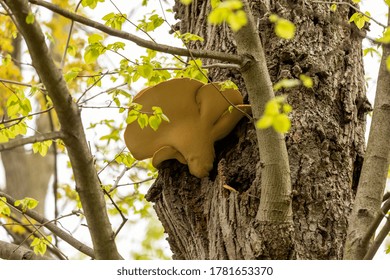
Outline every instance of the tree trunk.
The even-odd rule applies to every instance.
[[[299,78],[300,73],[312,77],[314,84],[313,88],[298,87],[276,93],[288,94],[288,101],[294,109],[291,114],[292,128],[286,136],[290,164],[291,180],[293,188],[293,209],[294,233],[288,233],[293,242],[284,245],[274,240],[289,238],[275,234],[278,229],[262,231],[257,218],[260,200],[260,164],[256,135],[253,125],[244,118],[229,136],[217,143],[215,166],[209,177],[201,180],[190,175],[186,166],[174,161],[167,161],[161,167],[158,178],[148,193],[148,199],[154,202],[157,213],[167,233],[174,259],[341,259],[346,236],[347,222],[359,176],[364,150],[365,113],[370,109],[365,93],[360,34],[347,21],[354,11],[345,5],[339,5],[336,12],[331,12],[328,5],[311,3],[306,1],[283,1],[251,1],[251,7],[266,54],[268,68],[273,83],[285,78]],[[188,7],[179,4],[175,6],[176,16],[181,20],[177,27],[181,33],[190,32],[201,36],[206,40],[202,43],[196,43],[197,48],[214,49],[230,53],[236,53],[236,46],[231,33],[226,26],[212,26],[207,24],[207,15],[210,10],[210,1],[198,0]],[[280,39],[274,34],[273,26],[267,18],[272,12],[293,22],[297,28],[296,37],[290,41]],[[216,68],[210,72],[210,77],[215,81],[230,79],[237,83],[242,93],[247,94],[239,71]],[[233,188],[238,192],[224,188],[225,184]]]

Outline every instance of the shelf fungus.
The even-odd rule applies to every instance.
[[[214,143],[228,135],[244,115],[238,110],[230,105],[232,104],[249,112],[250,106],[242,104],[243,99],[239,91],[232,89],[221,90],[219,84],[204,84],[198,81],[186,78],[178,78],[169,80],[143,90],[135,96],[134,102],[142,105],[142,111],[152,112],[152,106],[158,106],[169,119],[169,122],[162,122],[156,131],[148,126],[142,129],[137,122],[129,123],[125,131],[124,136],[127,147],[135,158],[139,160],[151,158],[153,166],[157,167],[164,161],[170,159],[176,159],[183,164],[187,164],[191,174],[199,178],[207,177],[212,169],[215,156]]]

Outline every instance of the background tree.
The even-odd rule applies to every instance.
[[[146,40],[121,30],[124,23],[130,20],[119,11],[105,16],[103,25],[44,1],[0,1],[25,39],[35,69],[45,88],[43,92],[53,104],[61,127],[59,131],[42,134],[40,140],[62,139],[71,163],[77,192],[92,240],[93,249],[84,245],[80,251],[96,259],[121,259],[114,240],[115,233],[106,214],[105,197],[114,203],[114,211],[121,213],[130,205],[117,190],[121,179],[128,170],[140,174],[151,167],[144,163],[139,163],[116,146],[110,160],[107,153],[102,153],[106,162],[91,154],[91,145],[87,142],[80,116],[80,108],[88,108],[88,101],[97,97],[88,91],[108,75],[114,74],[112,81],[122,78],[129,86],[142,77],[151,85],[176,76],[187,76],[207,81],[203,67],[209,69],[209,79],[216,81],[229,79],[235,82],[252,106],[253,119],[243,119],[232,134],[216,144],[215,167],[208,178],[199,179],[190,175],[186,166],[170,161],[161,166],[159,176],[147,195],[148,200],[155,202],[155,208],[167,234],[175,259],[336,259],[347,258],[363,258],[370,247],[369,243],[378,223],[371,222],[376,216],[379,222],[384,215],[378,216],[389,163],[389,150],[387,144],[374,144],[384,150],[373,153],[373,159],[380,155],[381,161],[376,177],[381,179],[375,192],[376,199],[367,204],[363,201],[372,196],[361,190],[369,188],[370,179],[359,181],[364,155],[365,114],[371,109],[365,95],[361,40],[365,37],[364,26],[369,18],[358,11],[354,3],[314,1],[194,1],[189,6],[177,1],[174,10],[180,21],[174,28],[186,43],[186,49],[157,44],[147,33],[164,23],[161,17],[145,17],[137,27],[150,37]],[[106,44],[102,35],[90,34],[83,59],[89,66],[107,51],[123,56],[118,69],[106,72],[77,67],[59,71],[39,25],[27,2],[47,8],[62,16],[110,35],[134,42],[142,47],[175,55],[175,66],[163,62],[165,58],[150,50],[138,60],[132,61],[120,53],[125,46],[120,42]],[[281,101],[273,96],[287,94],[287,101],[293,108],[290,117],[292,125],[287,134],[275,132],[288,130],[288,122],[278,121],[271,128],[255,130],[255,125],[269,106]],[[48,227],[54,234],[78,248],[79,244],[60,229],[29,209],[29,201],[23,200],[15,208]],[[134,108],[129,93],[118,86],[106,91],[122,114],[125,108]],[[18,140],[9,140],[9,128],[2,125],[3,149],[36,142],[37,138],[29,137]],[[377,96],[383,114],[377,122],[384,142],[389,138],[386,122],[389,101]],[[100,174],[116,163],[127,165],[112,184],[107,184]],[[117,126],[106,120],[109,131],[102,139],[116,143],[123,125]],[[388,54],[385,50],[379,79],[385,86],[389,75]],[[72,87],[72,83],[84,77],[87,89],[78,94]],[[50,238],[39,234],[34,248],[50,244]],[[388,28],[385,24],[386,31],[381,39],[385,49],[389,43]],[[82,5],[94,8],[99,1],[81,1]],[[68,53],[78,53],[74,44],[67,43]],[[13,198],[2,192],[3,201],[13,204]],[[376,170],[377,164],[366,165],[362,170]],[[226,18],[227,24],[211,25],[207,21],[216,23]],[[356,189],[358,185],[357,202],[351,214]],[[278,116],[285,120],[284,113],[274,112],[273,117]],[[3,203],[2,214],[8,214],[7,204]],[[378,81],[378,90],[388,94]],[[381,210],[385,213],[389,210],[386,202]],[[39,144],[35,149],[43,151],[45,145]],[[8,107],[20,102],[10,100]],[[136,187],[131,197],[139,194]],[[187,61],[178,55],[189,57]]]

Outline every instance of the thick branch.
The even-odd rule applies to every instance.
[[[378,79],[374,110],[364,163],[363,164],[354,206],[350,219],[346,244],[344,254],[344,259],[363,259],[367,252],[371,238],[363,238],[380,208],[387,178],[389,163],[390,165],[390,147],[389,143],[390,135],[390,86],[390,74],[387,70],[386,65],[386,60],[390,55],[390,46],[384,44],[382,58],[378,75]],[[390,12],[388,20],[390,25]]]
[[[41,224],[49,230],[54,234],[73,247],[83,253],[91,257],[92,258],[96,258],[93,249],[82,243],[66,232],[61,229],[52,222],[42,216],[35,211],[27,209],[24,213],[28,216],[32,218],[36,221]],[[5,193],[0,192],[0,197],[5,197],[10,204],[14,205],[16,200],[12,197]],[[13,206],[21,211],[22,211],[22,206]]]
[[[222,61],[226,61],[238,64],[241,64],[241,57],[233,54],[221,53],[221,52],[205,50],[191,50],[180,48],[170,46],[156,43],[155,42],[146,40],[124,31],[114,29],[107,26],[71,12],[63,9],[55,5],[45,1],[37,0],[29,0],[29,2],[46,8],[54,12],[74,21],[101,31],[112,36],[128,40],[132,42],[141,47],[150,49],[174,55],[189,56],[214,59]]]
[[[22,138],[18,138],[5,143],[0,144],[0,152],[7,150],[14,149],[14,148],[28,144],[45,141],[48,140],[52,140],[59,139],[63,137],[63,133],[60,131],[56,131],[52,132],[40,134],[37,134],[33,136],[29,137]]]
[[[262,163],[261,168],[261,198],[260,207],[257,216],[258,220],[262,223],[285,223],[292,224],[292,205],[289,163],[286,145],[283,135],[277,132],[272,128],[262,130],[257,130],[257,137],[259,145],[260,158]],[[244,79],[252,109],[254,120],[260,119],[264,111],[266,103],[274,97],[274,94],[266,63],[264,52],[254,20],[247,2],[244,1],[248,20],[248,24],[241,29],[235,34],[235,38],[239,55],[249,58],[247,63],[241,71]]]
[[[36,255],[33,251],[32,251],[22,246],[5,242],[0,240],[0,259],[9,260],[50,260],[52,259],[45,256]]]
[[[63,139],[68,152],[84,213],[87,220],[94,248],[96,259],[120,259],[121,257],[118,252],[114,240],[114,234],[107,214],[105,202],[99,179],[95,170],[94,161],[89,149],[83,127],[78,106],[73,100],[60,70],[56,67],[45,41],[45,37],[37,21],[32,24],[26,24],[26,18],[31,11],[27,0],[5,0],[1,2],[6,4],[11,11],[15,23],[25,40],[34,66],[47,90],[48,94],[52,100],[60,122],[62,130],[64,134]]]

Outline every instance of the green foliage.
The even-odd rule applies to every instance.
[[[233,89],[238,90],[238,86],[232,81],[230,80],[226,80],[224,81],[219,83],[220,86],[222,91],[225,90],[229,89]]]
[[[154,31],[157,27],[161,26],[164,22],[164,19],[159,16],[158,14],[154,14],[155,11],[151,12],[153,13],[147,20],[145,15],[142,20],[137,21],[140,23],[137,25],[137,29],[144,30],[142,31],[149,32]]]
[[[240,29],[247,24],[247,18],[246,14],[243,9],[243,3],[239,0],[230,0],[222,1],[216,0],[218,1],[212,1],[212,10],[209,15],[208,18],[209,23],[217,25],[226,22],[235,33]]]
[[[129,124],[137,120],[140,127],[143,129],[149,125],[156,132],[158,128],[162,122],[163,121],[169,122],[169,118],[165,115],[160,107],[154,106],[152,107],[153,113],[148,113],[152,116],[149,117],[147,113],[144,113],[140,110],[142,109],[142,105],[134,103],[133,104],[133,109],[129,111],[128,118],[127,116],[126,123]]]
[[[88,7],[92,9],[93,9],[97,6],[98,2],[103,2],[106,0],[82,0],[82,6],[84,7]]]
[[[37,142],[32,145],[33,151],[34,153],[38,153],[42,156],[45,156],[47,153],[52,144],[53,140],[46,140],[48,141]]]
[[[387,27],[384,31],[382,37],[378,38],[377,40],[378,42],[387,44],[390,43],[390,27]]]
[[[31,210],[35,208],[39,203],[38,201],[32,198],[28,197],[25,198],[20,200],[16,200],[14,204],[14,206],[21,206],[23,212],[26,212],[27,210]]]
[[[352,0],[353,3],[357,3],[356,4],[361,2],[361,0]]]
[[[177,30],[174,34],[175,37],[180,39],[186,44],[192,41],[198,41],[203,42],[204,40],[205,39],[197,35],[190,33],[187,32],[187,33],[182,34],[178,31]]]
[[[280,17],[274,14],[271,14],[269,18],[270,21],[275,24],[274,31],[277,36],[283,39],[293,39],[295,35],[296,27],[292,22],[286,19]]]
[[[273,87],[274,91],[277,91],[282,89],[283,88],[287,89],[298,86],[302,85],[308,88],[312,88],[313,86],[313,82],[312,78],[303,74],[302,73],[299,77],[299,79],[283,79],[277,82]]]
[[[110,27],[115,29],[122,30],[122,26],[125,21],[126,21],[127,17],[127,15],[119,13],[116,14],[112,12],[104,16],[102,19],[106,21],[105,24],[106,25]]]
[[[31,12],[30,11],[26,18],[26,23],[29,24],[33,24],[35,20],[35,15]]]
[[[188,65],[185,69],[176,71],[176,77],[187,77],[193,79],[198,80],[204,83],[208,83],[208,72],[206,69],[202,69],[202,63],[201,59],[197,59],[193,60],[189,60]]]
[[[336,12],[337,8],[337,4],[332,4],[330,8],[330,9],[332,12]]]
[[[371,47],[369,48],[365,48],[363,51],[363,55],[365,56],[369,54],[370,54],[370,55],[372,58],[374,54],[375,54],[379,56],[381,55],[379,51],[375,48]]]
[[[83,69],[79,67],[75,67],[71,68],[65,75],[64,73],[64,78],[66,82],[69,82],[75,79]]]
[[[286,96],[278,96],[273,99],[267,102],[263,116],[257,121],[256,126],[259,129],[266,129],[272,126],[275,130],[280,133],[284,133],[288,132],[291,126],[291,122],[288,117],[288,113],[292,112],[292,108],[286,101]]]
[[[283,79],[279,81],[273,86],[274,91],[277,91],[283,88],[291,88],[297,86],[299,86],[301,84],[300,80],[296,79]]]
[[[390,6],[390,0],[384,0],[386,4],[386,5]]]
[[[11,212],[10,208],[7,204],[7,199],[4,197],[0,197],[0,218],[1,216],[1,215],[8,216],[10,216]]]
[[[93,34],[88,37],[88,40],[89,44],[85,50],[84,57],[85,63],[90,64],[95,63],[97,59],[100,55],[104,54],[107,49],[102,43],[103,38],[101,35],[97,34]]]
[[[312,88],[313,86],[313,82],[312,78],[303,74],[302,73],[299,77],[303,85],[308,88]]]
[[[30,246],[33,248],[35,254],[38,255],[42,255],[42,256],[46,253],[47,247],[47,246],[51,244],[52,240],[52,237],[50,236],[39,237],[41,238],[36,237],[34,238]]]
[[[7,101],[7,113],[9,118],[13,118],[17,117],[21,115],[24,116],[28,116],[29,114],[32,110],[31,103],[29,99],[25,97],[23,90],[17,88],[15,89],[14,90],[14,94],[9,97]]]
[[[129,168],[133,166],[134,162],[136,161],[134,157],[129,153],[121,152],[123,153],[121,153],[115,157],[115,161],[119,164],[123,164],[127,167]]]
[[[370,19],[369,17],[371,16],[369,12],[365,12],[365,14],[363,14],[359,12],[355,12],[351,17],[349,21],[350,22],[354,22],[356,26],[360,29],[362,29],[367,21],[368,23]]]

